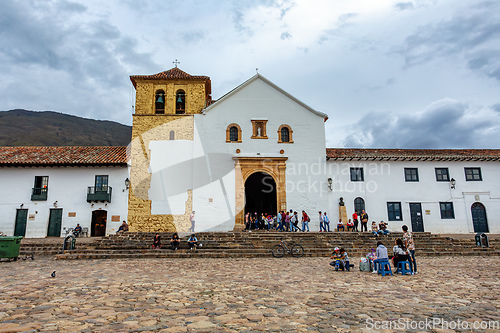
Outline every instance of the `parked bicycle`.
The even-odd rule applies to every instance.
[[[280,244],[275,245],[272,249],[272,253],[273,257],[280,258],[278,257],[283,257],[285,253],[289,253],[290,254],[294,257],[302,257],[304,253],[304,251],[303,247],[299,244],[292,243],[288,243],[282,240],[281,239]]]

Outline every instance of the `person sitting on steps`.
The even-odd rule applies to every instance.
[[[160,237],[159,233],[156,233],[155,237],[154,238],[152,248],[155,249],[160,249],[161,247],[161,235]]]
[[[174,233],[170,241],[172,251],[173,249],[174,251],[178,249],[180,243],[180,239],[177,232],[175,233]]]
[[[341,219],[339,219],[337,226],[337,231],[339,232],[341,228],[343,232],[344,230],[345,232],[345,228],[343,223]]]
[[[187,241],[191,251],[196,251],[198,245],[198,241],[195,235],[196,234],[192,234]]]

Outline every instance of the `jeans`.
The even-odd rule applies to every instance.
[[[323,222],[320,222],[320,233],[322,231],[326,231],[326,227],[325,229],[324,224]]]
[[[354,222],[354,227],[353,231],[359,232],[357,231],[359,231],[358,228],[358,223],[359,223],[356,219]]]
[[[328,222],[324,222],[324,229],[326,233],[326,231],[330,232],[330,223]]]
[[[415,259],[415,250],[409,250],[411,258],[411,262],[410,263],[412,264],[412,268],[414,273],[417,272],[417,267]]]
[[[345,227],[343,225],[341,226],[337,226],[337,231],[340,231],[341,228],[343,232],[344,230],[345,232]]]
[[[278,224],[278,226],[276,230],[283,231],[283,225],[282,221],[279,221]]]
[[[306,227],[308,232],[310,231],[309,228],[308,221],[303,221],[302,224],[302,231],[305,232]]]
[[[379,229],[378,234],[388,235],[390,232],[387,230],[380,230]]]
[[[295,231],[297,229],[295,225],[294,224],[290,222],[290,231]]]

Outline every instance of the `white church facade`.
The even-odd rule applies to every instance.
[[[175,67],[168,71],[152,75],[130,76],[136,91],[136,102],[131,143],[126,156],[106,166],[78,166],[67,168],[0,164],[0,178],[5,184],[0,195],[0,230],[7,234],[15,233],[16,211],[29,205],[28,218],[39,204],[8,192],[17,181],[32,182],[35,175],[50,174],[49,180],[61,177],[61,200],[68,212],[77,213],[72,219],[65,214],[61,227],[74,227],[76,220],[83,226],[92,227],[94,210],[107,210],[107,220],[128,220],[131,231],[172,231],[187,232],[191,226],[190,215],[195,210],[195,231],[242,231],[246,212],[275,214],[281,210],[306,211],[311,218],[310,231],[319,231],[318,211],[328,212],[333,226],[340,217],[345,224],[355,210],[365,209],[371,221],[388,221],[390,230],[400,231],[402,225],[408,225],[411,230],[438,233],[466,233],[481,232],[500,233],[500,150],[350,149],[325,147],[325,123],[328,119],[326,114],[315,110],[289,94],[258,73],[214,102],[211,98],[211,82],[209,77],[190,75]],[[72,192],[75,186],[63,186],[78,183],[78,187],[90,187],[89,179],[105,172],[114,180],[113,201],[89,202],[81,199],[81,193]],[[54,197],[50,197],[42,215],[35,214],[36,223],[28,219],[26,237],[48,237]],[[118,228],[118,222],[109,222],[104,233],[109,234]],[[347,215],[343,215],[338,203],[342,196]],[[124,179],[130,179],[130,185],[123,186]],[[77,204],[73,199],[74,195],[80,197]]]

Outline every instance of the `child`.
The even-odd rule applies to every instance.
[[[334,259],[335,260],[330,263],[330,265],[335,267],[337,271],[339,267],[343,272],[345,270],[350,271],[350,265],[349,258],[345,250],[342,248],[335,247],[334,251],[331,256],[330,259]],[[339,266],[337,268],[336,265],[338,261]]]
[[[189,238],[188,240],[188,244],[190,248],[190,251],[196,251],[196,247],[198,246],[198,241],[195,235],[196,234],[192,234]]]
[[[154,238],[152,248],[155,249],[160,249],[161,247],[161,238],[159,234],[160,233],[156,233],[155,237]]]

